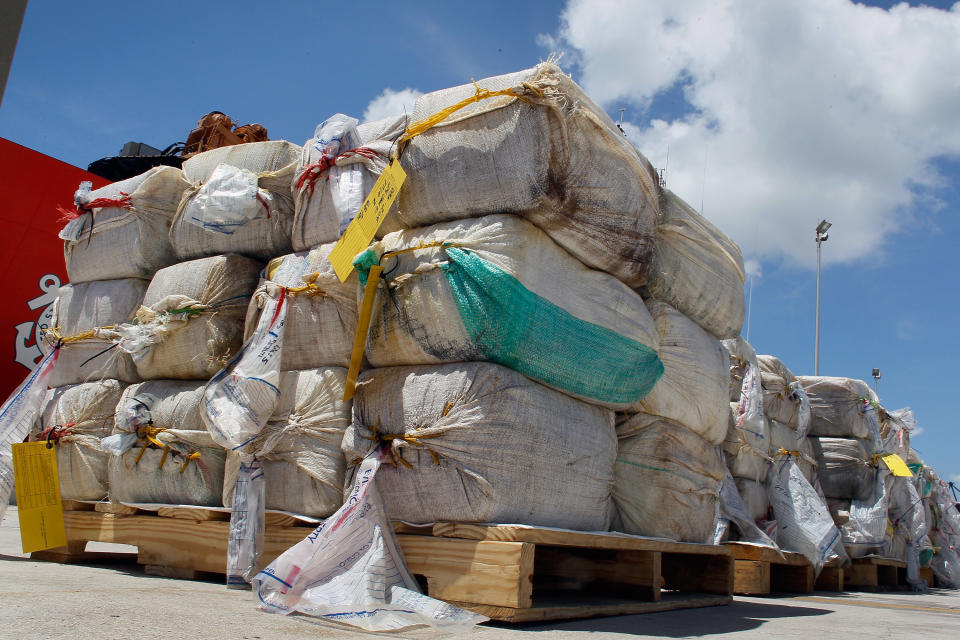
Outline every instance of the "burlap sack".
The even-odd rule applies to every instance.
[[[655,416],[635,413],[628,418],[618,415],[618,433],[633,433],[619,439],[615,469],[616,479],[614,498],[624,532],[688,542],[711,543],[718,510],[718,496],[726,471],[721,451],[687,428]],[[629,425],[622,424],[629,419]]]
[[[818,463],[814,453],[813,445],[810,439],[805,437],[798,437],[798,433],[795,429],[771,419],[769,423],[770,433],[770,446],[769,453],[770,457],[776,460],[782,456],[789,455],[793,457],[798,467],[807,481],[813,485],[817,476]]]
[[[318,518],[327,517],[339,508],[343,500],[345,461],[340,449],[344,432],[351,422],[351,401],[343,402],[346,370],[338,367],[289,372],[281,373],[279,405],[257,439],[240,449],[230,453],[227,458],[223,491],[223,505],[232,505],[234,488],[242,455],[255,455],[262,462],[265,479],[266,508],[280,510]]]
[[[663,365],[657,356],[657,330],[640,296],[610,275],[586,268],[530,223],[513,215],[495,215],[389,234],[360,259],[380,262],[385,274],[374,308],[365,352],[372,367],[482,360],[496,361],[577,398],[612,408],[635,407],[660,377]]]
[[[879,439],[879,427],[877,411],[874,405],[877,399],[873,391],[866,382],[850,378],[802,376],[798,378],[804,387],[810,400],[811,412],[811,423],[809,435],[844,438]]]
[[[242,344],[243,320],[253,291],[258,280],[261,264],[239,255],[230,254],[181,263],[159,271],[146,291],[142,306],[137,312],[134,324],[121,327],[122,338],[118,348],[132,354],[139,375],[144,379],[188,379],[207,380],[225,366]]]
[[[418,128],[418,122],[477,94],[477,85],[483,90],[510,90],[520,97],[498,96],[472,103],[406,143],[399,160],[408,176],[399,196],[398,207],[385,218],[384,232],[494,213],[515,213],[528,219],[586,265],[612,274],[634,288],[646,282],[660,206],[660,190],[655,170],[617,128],[613,121],[556,65],[547,61],[532,69],[430,93],[418,98],[408,131]]]
[[[763,400],[764,410],[769,418],[795,429],[799,426],[801,405],[800,400],[791,392],[790,385],[798,380],[793,374],[777,357],[770,355],[757,355],[757,363],[761,371],[763,390]]]
[[[341,284],[327,258],[336,243],[328,243],[310,251],[286,255],[271,262],[266,269],[266,280],[261,280],[247,310],[244,340],[249,339],[256,326],[262,309],[268,298],[276,298],[280,293],[280,287],[286,287],[286,301],[287,309],[284,334],[284,345],[281,358],[281,370],[288,371],[330,366],[348,367],[357,325],[357,277],[354,272]]]
[[[736,478],[735,480],[738,491],[752,519],[756,522],[768,519],[768,514],[770,506],[766,488],[759,482],[745,478]]]
[[[50,386],[55,387],[104,379],[117,379],[128,383],[141,380],[129,355],[115,348],[119,336],[115,327],[132,320],[143,299],[149,281],[137,278],[127,279],[96,281],[61,287],[52,308],[51,329],[46,333],[41,348],[45,354],[63,338],[61,349],[54,369],[50,376]]]
[[[743,323],[745,306],[744,293],[745,276],[742,255],[738,246],[675,194],[665,189],[663,193],[663,216],[657,228],[652,262],[648,280],[644,290],[645,295],[668,303],[718,339],[738,338]]]
[[[651,300],[646,304],[657,326],[660,357],[664,366],[664,375],[649,394],[639,404],[644,413],[661,416],[692,430],[713,445],[720,444],[726,436],[729,418],[729,389],[728,356],[718,340],[710,335],[682,314],[663,302]]]
[[[98,201],[124,205],[93,208],[92,213],[83,213],[61,232],[64,243],[64,254],[68,279],[74,284],[91,281],[126,278],[151,278],[156,271],[177,261],[168,238],[168,231],[185,189],[189,186],[179,168],[163,166],[153,168],[141,175],[107,185],[91,192],[83,198],[88,203]]]
[[[186,260],[229,253],[236,253],[265,262],[273,257],[290,252],[290,232],[293,220],[293,203],[291,184],[301,150],[300,146],[284,141],[270,141],[243,144],[217,148],[191,157],[183,165],[184,176],[192,186],[185,194],[170,229],[170,242],[178,258]],[[221,163],[256,173],[258,187],[269,193],[262,201],[268,204],[259,207],[257,215],[240,226],[230,228],[231,233],[226,233],[224,228],[190,219],[190,202]]]
[[[765,419],[760,430],[753,425],[736,427],[736,420],[738,403],[730,403],[730,414],[726,439],[721,445],[727,465],[732,475],[736,478],[747,478],[759,482],[764,482],[768,474],[770,461],[769,450],[770,446],[769,425]]]
[[[201,417],[204,382],[153,380],[126,387],[117,406],[113,434],[122,434],[137,431],[132,416],[149,423],[151,441],[141,425],[139,433],[143,435],[138,444],[121,455],[110,455],[108,466],[110,500],[115,502],[207,506],[222,506],[225,451],[210,438]]]
[[[824,495],[830,498],[867,500],[874,489],[874,479],[876,471],[869,448],[863,441],[849,438],[813,437],[808,438],[812,446]]]
[[[757,367],[757,357],[754,349],[741,335],[735,338],[723,340],[721,343],[728,352],[729,360],[730,384],[730,402],[740,402],[744,374],[747,366]]]
[[[31,433],[31,440],[47,439],[55,444],[61,497],[66,500],[101,500],[107,496],[107,467],[108,455],[101,447],[100,440],[110,434],[114,426],[115,410],[126,384],[116,380],[101,381],[49,389],[44,400],[43,409]]]
[[[374,369],[362,373],[354,402],[353,422],[343,439],[343,453],[348,462],[365,455],[374,444],[368,436],[387,444],[396,468],[385,462],[376,476],[377,485],[390,518],[412,522],[453,521],[515,523],[586,530],[607,530],[612,510],[613,468],[616,446],[612,412],[579,401],[542,386],[505,367],[489,363],[472,362],[447,365]]]

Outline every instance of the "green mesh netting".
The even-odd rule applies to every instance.
[[[935,551],[931,548],[921,549],[919,555],[919,563],[920,567],[929,567]]]
[[[502,364],[539,381],[580,396],[610,403],[625,404],[639,400],[648,394],[664,371],[663,365],[654,349],[620,335],[604,327],[584,321],[525,288],[517,279],[489,262],[460,248],[449,247],[445,250],[451,262],[443,266],[463,323],[469,335],[488,360]]]

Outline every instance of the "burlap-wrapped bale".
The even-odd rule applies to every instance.
[[[258,437],[242,448],[229,454],[226,463],[223,498],[223,505],[232,505],[234,489],[242,455],[255,455],[262,463],[265,480],[266,508],[320,518],[328,517],[342,504],[345,464],[341,449],[344,432],[351,422],[351,403],[343,401],[346,373],[344,368],[333,367],[301,371],[289,371],[281,374],[278,406]]]
[[[847,438],[811,437],[810,441],[818,467],[819,476],[824,495],[830,498],[868,500],[873,490],[876,471],[868,445],[860,440]]]
[[[897,454],[906,462],[911,450],[910,445],[910,433],[915,427],[914,413],[908,408],[892,411],[888,411],[880,405],[878,411],[880,434],[883,444],[883,452],[889,454]]]
[[[61,287],[52,307],[51,329],[46,332],[41,348],[46,354],[62,339],[62,344],[56,365],[49,378],[49,386],[56,387],[103,379],[116,379],[128,382],[140,381],[139,376],[129,355],[114,348],[119,338],[116,327],[131,320],[143,300],[148,281],[136,278],[89,282]]]
[[[357,324],[357,276],[353,273],[341,284],[327,258],[336,243],[328,243],[310,251],[286,255],[271,262],[266,269],[266,279],[261,281],[248,307],[245,325],[245,340],[250,338],[257,325],[261,310],[269,298],[276,298],[284,287],[287,307],[281,363],[281,370],[288,371],[330,366],[348,366]]]
[[[412,522],[453,521],[515,523],[586,530],[607,530],[612,513],[613,470],[616,448],[613,412],[579,401],[535,383],[510,369],[491,363],[472,362],[446,365],[373,369],[362,373],[354,401],[353,420],[343,439],[343,453],[348,462],[366,454],[374,444],[367,438],[374,437],[387,444],[397,467],[385,463],[376,474],[377,486],[391,518]]]
[[[843,438],[853,438],[868,439],[879,438],[879,428],[877,412],[874,405],[877,401],[875,394],[868,384],[862,380],[834,377],[801,376],[799,380],[805,389],[810,401],[811,411],[811,422],[809,435]]]
[[[427,94],[417,99],[407,136],[423,130],[423,120],[445,109],[486,90],[513,92],[480,100],[461,109],[407,142],[399,161],[408,174],[396,208],[384,221],[384,232],[499,212],[520,214],[550,235],[555,241],[586,265],[612,274],[634,288],[646,283],[660,207],[660,191],[655,170],[624,136],[604,111],[589,99],[577,85],[554,64],[546,62],[531,69]]]
[[[763,420],[761,429],[757,429],[752,425],[737,426],[738,403],[730,403],[730,416],[728,422],[727,436],[721,446],[728,467],[733,476],[739,478],[747,478],[761,483],[766,479],[769,469],[769,425]]]
[[[165,166],[154,168],[138,176],[110,184],[99,189],[77,195],[79,216],[67,224],[59,235],[64,241],[64,255],[68,277],[72,284],[97,280],[129,278],[151,278],[156,271],[177,261],[168,238],[171,222],[185,189],[189,186],[180,169]]]
[[[757,358],[754,348],[745,340],[740,335],[733,339],[727,339],[720,341],[728,353],[729,361],[730,385],[730,402],[740,402],[745,372],[748,366],[757,367]]]
[[[771,419],[769,423],[770,435],[770,445],[769,454],[771,458],[776,459],[786,455],[792,456],[804,477],[813,485],[817,474],[818,464],[811,439],[802,436],[794,429],[786,425]]]
[[[43,409],[31,433],[31,440],[48,440],[55,443],[61,498],[68,500],[101,500],[107,496],[107,455],[99,441],[113,431],[115,410],[126,384],[116,380],[103,380],[94,382],[49,389],[44,399]]]
[[[750,479],[744,478],[735,478],[737,489],[752,519],[756,522],[767,520],[770,506],[769,499],[766,488],[760,483]]]
[[[239,255],[231,254],[181,263],[159,271],[148,287],[141,308],[137,310],[134,323],[120,327],[120,349],[132,354],[139,375],[144,379],[188,379],[207,380],[226,365],[242,344],[243,320],[253,291],[258,281],[261,264]]]
[[[663,193],[663,216],[657,227],[653,256],[648,281],[644,289],[645,295],[668,303],[718,339],[737,338],[743,324],[745,307],[744,290],[745,276],[742,255],[738,246],[679,197],[666,189]]]
[[[399,136],[403,133],[407,123],[407,116],[398,116],[347,127],[348,131],[339,131],[339,137],[326,131],[328,125],[337,115],[318,126],[314,136],[304,144],[293,183],[295,212],[291,238],[294,251],[304,251],[321,244],[332,242],[338,239],[357,212],[356,204],[366,197],[387,164],[390,152]],[[352,122],[356,120],[340,116]]]
[[[184,176],[192,186],[185,194],[170,229],[170,242],[179,259],[186,260],[228,253],[236,253],[263,261],[290,252],[290,234],[293,218],[293,203],[291,184],[301,150],[300,146],[284,141],[268,141],[221,147],[191,157],[183,165]],[[233,182],[219,190],[214,187],[223,176],[226,171]],[[235,182],[241,175],[250,178],[246,189],[237,188]]]
[[[799,426],[800,422],[802,406],[800,397],[794,391],[798,379],[794,375],[779,359],[771,355],[757,355],[757,363],[761,372],[763,391],[763,408],[769,418],[795,429]]]
[[[113,434],[136,433],[141,436],[139,442],[121,455],[111,455],[108,462],[109,496],[113,502],[207,506],[222,506],[223,481],[226,451],[211,439],[201,418],[204,383],[191,381],[154,380],[127,386],[117,406]]]
[[[619,413],[617,422],[618,444],[614,498],[623,530],[628,533],[689,542],[710,543],[717,515],[719,490],[727,473],[720,450],[687,428],[655,416],[640,413],[627,416]]]
[[[664,367],[664,375],[649,394],[641,401],[640,408],[645,413],[660,416],[687,427],[714,445],[722,443],[728,431],[729,407],[728,357],[720,342],[682,314],[663,302],[648,300],[647,307],[657,326],[660,358]]]
[[[502,363],[542,383],[579,398],[611,408],[635,407],[662,375],[663,367],[657,354],[657,328],[639,295],[614,277],[585,267],[529,222],[513,215],[495,215],[389,234],[358,259],[359,267],[379,261],[386,275],[378,291],[367,343],[367,356],[372,367],[486,360]]]

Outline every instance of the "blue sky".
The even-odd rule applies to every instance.
[[[824,249],[821,374],[869,378],[872,367],[881,367],[880,397],[886,407],[912,406],[923,430],[913,445],[945,477],[960,473],[960,430],[950,404],[958,374],[957,303],[952,264],[960,228],[960,127],[955,126],[960,100],[960,9],[950,12],[951,3],[869,3],[856,5],[846,0],[787,0],[763,11],[734,0],[676,3],[664,1],[394,3],[236,2],[77,2],[30,0],[0,114],[1,136],[78,166],[117,152],[130,139],[161,147],[183,140],[200,116],[217,108],[242,123],[261,122],[273,138],[302,143],[321,120],[338,111],[360,117],[383,91],[429,91],[531,66],[555,51],[563,51],[561,63],[615,119],[623,107],[629,136],[657,167],[667,167],[667,184],[739,242],[755,274],[749,338],[759,352],[777,354],[796,374],[813,373],[815,285],[813,228],[822,216],[835,223]]]

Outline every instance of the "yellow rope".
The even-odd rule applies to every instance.
[[[377,443],[390,442],[397,440],[403,441],[417,448],[423,449],[429,452],[435,464],[439,466],[439,456],[433,449],[420,442],[421,439],[428,439],[440,437],[442,434],[438,433],[422,435],[390,434],[382,434],[378,433],[378,425],[373,425],[370,427],[372,435],[368,436],[362,436],[363,438]],[[412,471],[413,467],[399,452],[395,453],[392,446],[387,449],[390,456],[392,465],[396,467],[398,461]]]
[[[195,451],[186,456],[186,459],[180,469],[180,474],[183,474],[191,460],[199,459],[201,456],[201,452]]]
[[[487,99],[500,96],[508,96],[523,99],[523,94],[511,88],[493,91],[482,88],[474,82],[476,90],[475,94],[428,117],[411,124],[405,131],[404,135],[397,144],[402,144],[432,128],[456,112],[474,103]],[[524,88],[542,97],[542,91],[531,85],[524,83]]]
[[[111,330],[116,328],[113,324],[108,326],[100,327],[88,330],[69,336],[62,336],[60,332],[60,327],[53,327],[46,330],[44,334],[50,334],[55,338],[55,342],[66,344],[77,342],[90,339],[98,338],[99,331],[104,330]]]
[[[421,243],[417,246],[386,252],[380,257],[381,263],[384,258],[391,257],[414,252],[420,250],[439,247],[443,248],[452,247],[459,247],[459,244],[443,241],[435,241],[437,242]]]

